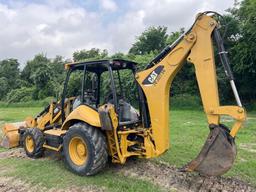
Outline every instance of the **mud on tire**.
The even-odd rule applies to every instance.
[[[44,138],[43,134],[41,130],[37,128],[28,128],[25,132],[23,136],[22,135],[23,145],[24,149],[28,157],[35,158],[37,158],[42,157],[42,156],[44,152],[43,143],[44,145]],[[33,141],[34,144],[33,151],[30,151],[27,149],[26,142],[25,142],[27,137],[31,137]]]
[[[63,151],[64,161],[67,167],[73,172],[79,175],[85,176],[94,175],[100,171],[104,168],[107,162],[108,157],[106,139],[102,132],[98,129],[87,124],[83,123],[76,123],[70,127],[63,139]],[[82,165],[78,165],[73,162],[70,156],[69,147],[69,145],[72,140],[72,138],[76,138],[74,137],[78,137],[82,139],[86,146],[87,150],[87,154],[86,161]]]

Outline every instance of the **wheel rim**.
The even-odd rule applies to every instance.
[[[81,137],[75,137],[71,139],[69,143],[69,154],[71,159],[73,163],[79,166],[83,165],[86,162],[87,158],[87,147],[84,141]]]
[[[28,135],[25,140],[26,148],[29,153],[32,153],[34,150],[34,142],[32,136]]]

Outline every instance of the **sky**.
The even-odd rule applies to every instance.
[[[110,55],[117,52],[127,53],[129,49],[136,40],[139,35],[150,26],[168,26],[168,32],[177,31],[183,27],[187,28],[192,24],[197,13],[208,10],[212,10],[223,13],[234,4],[233,0],[147,0],[54,0],[38,0],[34,1],[30,0],[0,0],[0,22],[1,26],[0,33],[0,60],[11,58],[17,58],[23,67],[27,60],[32,59],[37,53],[44,53],[50,58],[60,55],[67,59],[72,58],[72,53],[77,50],[94,48],[107,49]]]

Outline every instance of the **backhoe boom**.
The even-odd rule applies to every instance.
[[[212,35],[214,30],[217,30],[218,24],[214,18],[205,14],[199,14],[192,28],[170,48],[165,49],[151,65],[145,70],[136,74],[136,78],[144,93],[149,113],[152,132],[152,137],[155,143],[155,154],[156,156],[166,151],[169,147],[169,93],[172,81],[179,70],[182,68],[183,64],[186,60],[195,67],[195,72],[205,113],[206,113],[208,124],[214,127],[220,127],[220,119],[221,115],[228,115],[234,118],[235,122],[230,132],[228,131],[227,135],[234,138],[238,130],[239,130],[246,118],[245,110],[242,107],[238,101],[239,106],[220,106],[217,81]],[[229,67],[228,75],[232,74]],[[230,160],[233,164],[234,157]],[[187,168],[186,170],[194,170],[195,168],[191,169]],[[239,98],[237,92],[235,96]],[[234,151],[232,146],[230,150]]]

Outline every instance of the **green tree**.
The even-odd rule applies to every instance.
[[[110,56],[110,58],[115,59],[128,59],[128,56],[126,54],[119,52],[116,53]]]
[[[31,84],[34,84],[35,76],[35,72],[38,71],[39,68],[42,68],[46,66],[50,63],[50,60],[45,56],[47,55],[41,54],[37,54],[32,60],[28,61],[26,65],[22,71],[21,74],[21,78]]]
[[[9,92],[13,89],[19,87],[20,83],[19,81],[20,79],[19,63],[18,63],[17,59],[6,59],[1,61],[0,62],[0,100],[4,100]]]
[[[0,62],[0,77],[5,77],[8,85],[9,89],[16,88],[16,82],[18,78],[19,80],[19,75],[20,73],[19,68],[19,64],[17,60],[18,59],[5,59]]]
[[[135,43],[134,43],[129,51],[129,54],[141,55],[149,53],[153,51],[154,52],[160,52],[167,44],[168,35],[167,32],[167,27],[157,26],[159,27],[150,27],[141,34],[137,39]]]
[[[61,80],[63,79],[63,75],[65,72],[65,68],[64,66],[65,62],[62,56],[57,55],[50,63],[50,67],[51,69],[54,73],[55,77],[60,78]]]
[[[64,66],[65,62],[62,56],[57,56],[51,61],[50,66],[50,68],[53,73],[52,72],[51,80],[48,85],[50,87],[52,87],[52,95],[47,95],[49,96],[53,96],[57,98],[61,98],[60,97],[62,93],[65,76],[66,75]]]
[[[87,60],[98,59],[102,59],[107,57],[108,55],[108,53],[106,49],[105,49],[101,51],[101,50],[97,48],[93,48],[89,50],[82,49],[84,50],[77,51],[73,53],[73,59],[75,62],[80,61]]]
[[[9,89],[7,81],[7,78],[3,77],[0,77],[0,100],[3,100],[6,96],[7,92],[8,94]]]
[[[175,40],[179,38],[179,36],[183,34],[184,32],[184,28],[179,29],[181,30],[175,32],[171,32],[171,33],[168,37],[166,41],[167,41],[167,45],[168,43],[169,45],[173,43]]]
[[[33,99],[32,96],[35,90],[34,87],[21,87],[23,88],[14,89],[10,91],[7,95],[7,99],[6,99],[8,103],[20,102],[31,101]]]
[[[46,56],[42,54],[38,54],[31,60],[27,62],[27,64],[23,70],[21,74],[22,78],[23,81],[27,82],[26,88],[27,87],[29,87],[34,86],[35,88],[33,94],[33,99],[42,99],[46,97],[53,96],[57,97],[58,96],[59,96],[62,89],[64,78],[65,77],[64,62],[63,57],[57,55],[54,59],[50,59],[46,57]]]
[[[229,28],[228,32],[227,37],[229,43],[228,45],[230,49],[231,57],[230,57],[232,65],[233,70],[236,78],[239,91],[243,100],[250,103],[256,100],[256,88],[255,90],[256,82],[256,36],[256,0],[243,0],[240,5],[239,8],[235,8],[230,10],[231,15],[229,15],[229,20],[231,21],[228,27]]]
[[[149,53],[141,55],[128,55],[128,59],[132,60],[138,63],[138,67],[137,65],[138,70],[144,70],[147,64],[154,58],[156,54],[152,52]]]

